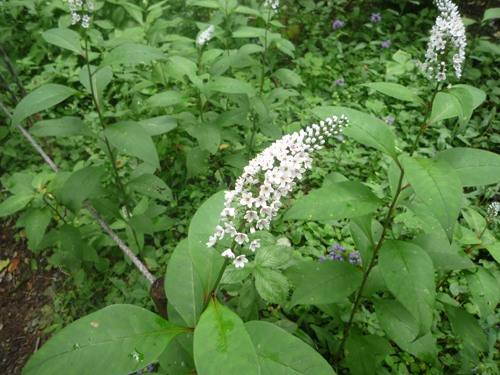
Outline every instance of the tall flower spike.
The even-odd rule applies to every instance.
[[[422,70],[432,72],[428,76],[429,81],[434,78],[439,82],[446,80],[446,65],[447,56],[451,55],[452,51],[455,52],[452,57],[452,62],[457,78],[460,78],[462,73],[462,63],[465,58],[465,50],[466,42],[465,29],[456,5],[449,0],[433,0],[441,14],[436,18],[436,22],[432,29],[424,64],[422,66]]]
[[[311,153],[321,150],[327,139],[342,132],[342,128],[348,126],[348,120],[343,115],[339,118],[335,116],[312,126],[289,135],[285,135],[282,139],[275,142],[249,162],[242,175],[236,182],[234,190],[225,192],[225,207],[221,214],[221,220],[225,222],[225,232],[221,226],[217,226],[215,234],[210,239],[206,246],[211,247],[216,244],[217,238],[222,239],[225,233],[230,233],[237,243],[242,244],[249,241],[247,234],[237,232],[234,222],[244,222],[248,231],[268,229],[272,218],[277,215],[278,209],[282,205],[281,198],[291,193],[296,185],[295,180],[300,180],[307,169],[312,167]],[[260,247],[259,240],[252,240],[249,246],[252,251]],[[239,256],[234,262],[238,267],[245,267]],[[228,254],[227,250],[224,254]]]
[[[214,26],[212,25],[204,31],[202,32],[197,41],[197,45],[198,43],[201,47],[202,46],[212,38],[212,35],[214,31]]]

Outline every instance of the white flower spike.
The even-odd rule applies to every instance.
[[[215,29],[213,25],[209,26],[205,31],[202,32],[197,41],[197,45],[198,43],[201,47],[202,46],[212,38],[212,35]]]

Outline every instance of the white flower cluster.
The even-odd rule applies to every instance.
[[[198,43],[201,47],[202,46],[211,39],[212,35],[214,31],[214,26],[212,25],[204,31],[202,32],[197,41],[197,45]]]
[[[442,81],[446,79],[446,57],[453,49],[456,53],[453,56],[453,65],[457,78],[460,78],[462,73],[462,63],[465,58],[465,48],[466,44],[465,29],[456,5],[449,0],[435,0],[436,5],[441,13],[436,19],[436,22],[432,29],[430,40],[426,55],[426,61],[422,66],[422,70],[432,72],[428,77],[429,80],[433,79],[434,70],[436,73],[435,77],[438,82]],[[434,62],[436,66],[429,66]]]
[[[492,215],[495,216],[497,216],[500,209],[500,204],[498,202],[495,202],[491,203],[488,209],[488,213],[491,213],[493,211]]]
[[[271,7],[275,12],[276,13],[278,12],[279,4],[279,0],[266,0],[264,4],[265,7]]]
[[[275,142],[250,162],[244,169],[244,174],[236,181],[235,190],[225,192],[225,207],[221,214],[224,227],[219,224],[216,228],[217,232],[209,238],[208,247],[212,247],[227,234],[235,238],[236,242],[241,245],[250,241],[249,248],[253,251],[260,246],[259,240],[249,241],[247,234],[239,232],[234,222],[244,223],[252,235],[257,230],[269,229],[270,222],[282,204],[280,200],[291,192],[296,184],[294,180],[302,178],[302,174],[308,169],[312,167],[311,153],[321,149],[327,138],[342,131],[342,126],[348,126],[348,121],[343,115],[339,118],[334,117],[313,125],[305,130],[288,135]],[[243,267],[248,260],[241,254],[233,263],[238,267]],[[235,256],[231,249],[228,249],[221,254],[225,257],[234,258]]]
[[[82,20],[82,25],[85,29],[89,27],[90,17],[86,14],[84,14],[82,18],[77,12],[76,14],[77,7],[83,7],[83,1],[81,0],[68,0],[70,8],[70,10],[72,13],[72,25],[78,24],[77,23],[81,20]],[[91,2],[87,2],[87,6],[89,10],[93,10],[95,5]]]

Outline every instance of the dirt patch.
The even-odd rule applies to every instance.
[[[24,366],[33,353],[37,350],[51,337],[52,333],[44,334],[44,330],[52,324],[54,312],[52,301],[52,297],[56,291],[56,287],[61,276],[59,272],[52,269],[47,271],[44,269],[48,264],[44,258],[36,262],[38,268],[33,270],[31,264],[34,254],[28,249],[22,236],[16,236],[16,231],[8,220],[0,220],[0,269],[3,261],[8,260],[9,265],[0,271],[0,373],[5,375],[20,374]]]

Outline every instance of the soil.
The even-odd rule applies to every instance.
[[[37,351],[53,334],[44,334],[44,330],[52,324],[54,312],[52,297],[56,291],[62,274],[57,270],[44,270],[48,264],[46,259],[40,259],[37,263],[37,269],[32,269],[31,262],[35,255],[29,250],[21,233],[17,237],[12,219],[0,220],[0,375],[20,374],[24,366],[33,353]],[[9,259],[9,265],[2,270],[1,262]]]

